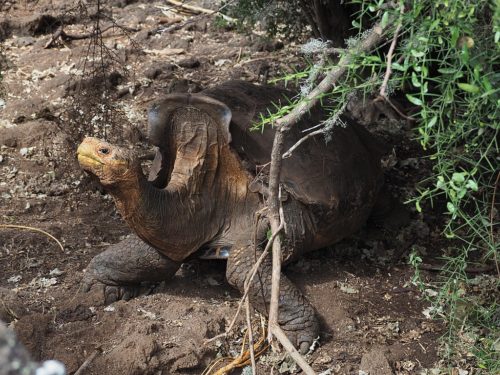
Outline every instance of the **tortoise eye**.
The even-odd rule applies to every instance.
[[[107,155],[111,152],[110,151],[109,148],[103,147],[98,150],[100,154]]]

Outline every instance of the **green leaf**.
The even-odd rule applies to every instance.
[[[452,176],[452,181],[456,182],[457,183],[463,183],[465,181],[465,177],[466,173],[462,172],[461,173],[455,172]]]
[[[474,94],[479,92],[480,90],[478,86],[466,83],[457,83],[458,87],[464,91],[469,92],[467,93],[472,93]]]
[[[421,51],[417,51],[413,49],[410,51],[412,55],[413,56],[417,58],[423,57],[425,54],[425,53]]]
[[[389,20],[389,13],[387,10],[383,15],[381,21],[381,26],[383,29],[386,28],[387,25]]]
[[[454,214],[456,212],[456,208],[452,202],[448,202],[447,204],[447,208],[450,213]]]
[[[457,70],[454,68],[439,68],[438,71],[439,73],[444,74],[452,74],[456,72]]]
[[[436,123],[438,118],[436,114],[435,116],[432,117],[427,124],[427,128],[432,128]]]
[[[406,70],[401,64],[397,63],[393,63],[392,65],[392,69],[395,70],[405,72]]]
[[[418,213],[422,212],[422,207],[421,209],[420,202],[418,201],[416,201],[415,204],[417,212],[420,212]]]
[[[422,86],[421,85],[415,72],[412,72],[411,79],[413,86],[418,88]]]
[[[470,179],[469,179],[466,184],[466,187],[474,191],[478,191],[478,186],[476,182],[474,180]]]
[[[482,83],[486,90],[487,91],[493,90],[493,85],[492,87],[491,83],[486,76],[483,76],[482,79]]]
[[[406,94],[407,99],[413,104],[420,106],[423,104],[421,100],[409,94]]]
[[[446,190],[446,182],[445,184],[443,176],[438,176],[438,180],[436,184],[436,188],[444,190]]]

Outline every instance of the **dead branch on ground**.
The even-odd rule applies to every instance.
[[[63,41],[78,40],[88,39],[96,37],[98,34],[102,34],[107,31],[113,28],[118,28],[125,31],[130,32],[136,32],[141,30],[139,29],[129,28],[122,26],[118,26],[113,24],[99,30],[95,30],[89,33],[79,35],[69,34],[65,32],[63,26],[58,27],[58,28],[54,33],[49,41],[45,44],[44,48],[47,49],[53,47],[59,38]]]

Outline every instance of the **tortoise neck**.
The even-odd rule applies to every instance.
[[[181,261],[194,252],[206,242],[207,232],[217,230],[206,224],[207,220],[204,213],[202,197],[193,197],[189,190],[182,188],[174,190],[170,187],[162,189],[156,187],[140,172],[132,182],[112,193],[119,211],[126,222],[139,237],[171,259],[177,261]],[[205,225],[196,225],[201,222],[205,222]]]

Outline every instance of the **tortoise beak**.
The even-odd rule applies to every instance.
[[[77,155],[78,161],[81,167],[85,170],[92,169],[101,166],[103,162],[95,152],[97,143],[101,142],[95,138],[90,137],[86,137],[79,146],[77,150]]]

